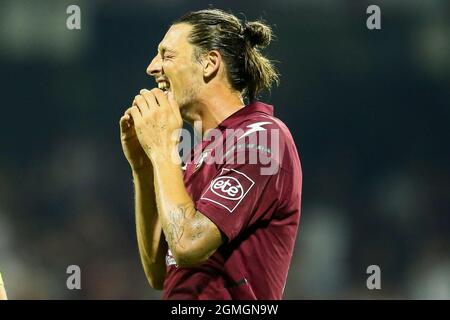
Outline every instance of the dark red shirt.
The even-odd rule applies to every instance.
[[[220,124],[214,134],[208,136],[195,147],[190,159],[185,166],[184,181],[188,192],[195,204],[197,210],[209,218],[221,231],[226,237],[226,242],[204,263],[196,267],[182,268],[177,266],[169,250],[166,257],[167,273],[164,285],[163,299],[282,299],[283,293],[297,235],[300,217],[302,178],[300,160],[292,137],[286,126],[278,119],[273,116],[273,107],[259,102],[254,102],[236,112]]]

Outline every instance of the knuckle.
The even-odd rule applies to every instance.
[[[130,113],[133,114],[135,112],[139,112],[139,108],[136,106],[132,106],[134,107],[130,108]]]

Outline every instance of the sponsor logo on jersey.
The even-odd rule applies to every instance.
[[[223,168],[220,175],[211,182],[209,187],[200,199],[203,199],[212,202],[228,210],[231,214],[246,196],[249,192],[255,183],[250,177],[242,172],[232,169]]]

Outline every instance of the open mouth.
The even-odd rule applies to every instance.
[[[163,81],[159,82],[158,83],[158,88],[163,91],[166,92],[168,92],[170,90],[170,86],[169,82]]]

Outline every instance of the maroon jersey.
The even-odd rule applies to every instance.
[[[185,166],[184,179],[185,185],[198,211],[209,218],[221,231],[226,237],[225,241],[208,260],[199,266],[186,268],[178,267],[169,250],[166,256],[167,273],[164,285],[163,299],[282,299],[300,220],[302,177],[299,156],[292,137],[286,126],[278,119],[273,116],[273,107],[259,102],[253,102],[233,114],[222,122],[214,132],[194,147],[191,157]]]

